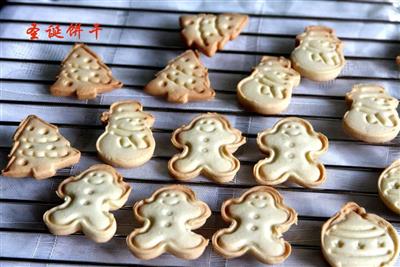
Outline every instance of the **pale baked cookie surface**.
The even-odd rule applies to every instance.
[[[139,166],[145,163],[152,157],[155,147],[155,141],[150,127],[154,124],[154,117],[151,115],[142,111],[143,108],[141,103],[131,100],[117,102],[112,104],[109,111],[103,113],[101,119],[103,123],[107,123],[106,130],[98,139],[96,144],[96,148],[101,159],[109,164],[116,166],[128,168]]]
[[[34,115],[30,115],[21,122],[13,136],[13,144],[12,149],[9,155],[9,161],[2,173],[4,176],[17,177],[23,177],[32,176],[37,179],[43,179],[51,177],[55,175],[57,170],[63,168],[76,164],[80,158],[80,152],[76,149],[71,147],[69,141],[64,138],[59,132],[57,127],[48,123]]]
[[[241,145],[245,143],[245,137],[242,136],[240,131],[232,127],[226,118],[216,113],[208,113],[196,117],[191,121],[189,125],[185,125],[175,130],[171,140],[174,146],[183,152],[172,157],[168,164],[168,168],[171,175],[175,178],[181,180],[188,180],[202,174],[215,181],[221,183],[227,182],[233,179],[240,167],[240,161],[232,155]]]
[[[283,199],[277,190],[266,186],[258,186],[246,191],[241,197],[227,200],[222,205],[221,211],[224,221],[231,223],[230,227],[219,230],[215,233],[212,240],[213,246],[217,253],[227,258],[232,258],[241,256],[247,253],[251,254],[260,261],[266,264],[275,264],[283,262],[291,253],[291,245],[281,237],[282,233],[287,231],[291,225],[297,222],[297,213],[283,203]]]
[[[112,238],[116,231],[116,221],[113,215],[109,211],[121,208],[127,200],[131,190],[130,186],[124,182],[122,176],[118,173],[110,166],[101,164],[91,166],[91,167],[77,176],[70,177],[62,182],[58,187],[57,194],[59,197],[64,199],[64,203],[49,210],[43,215],[43,219],[50,231],[56,235],[68,235],[76,232],[81,231],[89,238],[97,242],[106,242]]]
[[[399,101],[387,93],[384,88],[378,85],[370,84],[358,84],[353,86],[352,91],[346,94],[346,101],[350,108],[345,114],[343,120],[343,125],[345,132],[356,139],[371,143],[381,143],[393,140],[398,134],[400,130],[400,122],[399,115],[396,109],[398,107]]]
[[[317,161],[318,156],[326,152],[328,148],[328,140],[326,136],[315,131],[310,123],[304,119],[293,117],[289,117],[279,121],[271,128],[259,133],[257,139],[257,143],[261,151],[267,154],[267,158],[259,161],[254,167],[253,172],[257,182],[261,184],[270,185],[277,185],[289,180],[305,187],[310,187],[319,185],[326,179],[325,172],[325,168],[322,163]]]
[[[135,203],[133,210],[136,219],[144,225],[134,230],[127,238],[127,244],[130,251],[138,258],[147,260],[155,258],[164,253],[168,252],[180,258],[189,259],[195,259],[201,256],[209,241],[202,236],[191,231],[202,226],[211,214],[211,212],[207,204],[196,199],[194,192],[190,188],[179,185],[171,185],[160,189],[154,192],[150,198]]]
[[[326,81],[335,79],[339,75],[345,64],[342,42],[336,37],[334,30],[323,26],[309,26],[305,28],[305,32],[296,36],[296,47],[290,56],[293,63],[293,68],[299,72],[303,76],[312,80],[321,81]]]
[[[378,190],[380,197],[387,207],[389,207],[391,210],[400,215],[400,158],[399,160],[394,161],[391,165],[384,170],[380,176],[378,182]]]
[[[288,107],[291,97],[293,88],[299,85],[300,81],[300,76],[296,71],[291,68],[291,64],[289,60],[283,57],[276,57],[264,56],[258,66],[257,65],[250,76],[240,81],[237,87],[237,94],[239,102],[248,110],[267,115],[280,113]]]
[[[218,50],[222,50],[227,42],[236,38],[247,23],[248,19],[248,15],[234,14],[221,14],[217,15],[209,14],[200,14],[196,15],[186,15],[180,17],[180,24],[182,29],[181,34],[184,40],[189,47],[193,47],[199,49],[201,52],[210,57],[214,55]]]
[[[332,217],[323,225],[321,233],[321,244],[324,257],[333,267],[352,267],[359,266],[368,267],[391,266],[395,263],[399,253],[399,242],[398,235],[395,228],[388,222],[382,218],[374,214],[366,213],[365,209],[352,202],[349,202],[341,208],[341,210]]]
[[[215,97],[215,92],[211,87],[208,75],[208,71],[200,60],[197,53],[191,50],[187,50],[187,51],[170,61],[165,68],[156,74],[156,78],[149,82],[144,88],[145,92],[155,96],[162,96],[166,97],[168,101],[178,103],[185,103],[192,101],[210,100]]]
[[[122,87],[123,84],[112,76],[111,70],[104,64],[98,55],[97,55],[84,44],[75,44],[70,52],[61,64],[61,70],[57,77],[56,81],[50,88],[51,94],[57,96],[77,96],[78,99],[88,99],[95,98],[97,94],[113,90],[114,89]]]

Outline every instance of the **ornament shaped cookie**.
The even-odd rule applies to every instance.
[[[223,203],[221,211],[223,220],[232,224],[229,227],[218,231],[213,235],[212,242],[215,251],[224,257],[229,258],[233,258],[241,256],[247,253],[251,254],[261,262],[267,264],[277,264],[283,262],[291,253],[291,245],[281,237],[283,232],[286,232],[290,228],[292,224],[297,223],[297,213],[283,203],[283,199],[277,190],[266,186],[258,186],[246,191],[241,197],[234,199],[229,199]]]
[[[208,113],[195,117],[188,126],[184,125],[174,131],[171,141],[176,148],[182,150],[181,154],[177,154],[168,162],[168,168],[171,175],[179,180],[188,180],[202,174],[219,183],[223,183],[231,181],[240,168],[240,161],[232,155],[246,140],[238,129],[232,128],[228,120],[224,117],[216,113]]]
[[[50,87],[51,94],[57,96],[75,96],[79,99],[91,99],[96,97],[98,93],[107,92],[117,88],[121,88],[123,84],[112,76],[111,70],[104,64],[98,55],[97,55],[84,44],[75,44],[73,48],[63,61],[61,64],[61,72],[58,74],[56,82]]]
[[[391,165],[384,170],[380,176],[378,182],[378,190],[380,197],[387,207],[388,207],[394,212],[400,215],[400,158],[399,160],[394,161]]]
[[[267,158],[261,160],[254,166],[253,173],[258,183],[268,185],[275,185],[283,183],[288,180],[305,187],[311,187],[319,185],[326,179],[324,165],[317,161],[318,156],[326,152],[328,148],[328,140],[326,136],[315,131],[310,123],[304,119],[293,117],[289,117],[279,121],[271,128],[259,133],[257,139],[257,143],[260,149],[263,153],[267,154]]]
[[[77,176],[70,177],[62,182],[58,187],[57,194],[59,197],[64,199],[64,203],[49,210],[43,215],[43,219],[50,231],[56,235],[68,235],[76,232],[81,231],[89,238],[96,242],[102,243],[110,240],[116,232],[116,221],[113,215],[109,211],[121,208],[127,200],[131,190],[130,186],[122,180],[123,178],[115,169],[108,165],[98,164],[91,167]]]
[[[20,124],[13,136],[13,145],[9,157],[9,161],[2,173],[5,176],[20,178],[23,177],[32,176],[37,179],[45,179],[54,176],[58,169],[65,168],[77,163],[80,158],[80,152],[76,149],[71,147],[69,142],[60,134],[57,127],[48,123],[34,115],[28,115]]]
[[[237,94],[239,102],[247,109],[251,111],[266,115],[271,114],[277,114],[282,112],[288,107],[291,97],[293,88],[299,85],[300,81],[300,76],[296,71],[291,68],[291,64],[289,60],[283,57],[276,57],[264,56],[258,66],[254,70],[250,76],[240,81],[237,87]]]
[[[321,244],[324,257],[332,267],[352,267],[359,266],[366,267],[391,266],[395,263],[399,253],[399,239],[395,228],[388,222],[382,218],[374,214],[366,213],[365,209],[352,202],[349,202],[341,208],[341,210],[332,217],[323,225],[321,233]]]
[[[182,29],[181,34],[187,46],[196,48],[209,57],[213,56],[218,50],[222,50],[226,43],[230,40],[235,39],[246,25],[248,20],[248,16],[239,14],[221,14],[217,15],[209,14],[200,14],[196,15],[186,15],[180,17],[180,24]]]
[[[343,120],[343,126],[346,133],[356,139],[370,143],[381,143],[393,140],[398,134],[400,130],[400,122],[399,115],[396,109],[399,105],[399,101],[387,93],[384,88],[378,85],[370,84],[358,84],[353,86],[352,91],[346,94],[346,103],[350,106],[350,110],[345,113]]]
[[[133,210],[136,219],[144,225],[140,228],[136,229],[127,237],[127,244],[129,249],[136,257],[146,260],[155,258],[162,254],[167,252],[184,259],[195,259],[201,256],[208,244],[209,240],[198,234],[191,231],[204,225],[211,212],[207,204],[196,199],[195,193],[189,188],[181,185],[174,185],[161,188],[153,193],[150,198],[135,203]]]
[[[187,51],[170,61],[165,68],[156,74],[156,78],[149,82],[144,88],[145,92],[155,96],[165,96],[169,102],[182,103],[186,103],[190,101],[201,101],[213,99],[215,95],[215,91],[211,87],[208,75],[208,71],[200,60],[197,53],[191,50],[187,50]]]
[[[309,26],[305,28],[305,32],[296,36],[296,47],[290,56],[293,64],[293,68],[299,72],[303,76],[312,80],[319,81],[326,81],[335,79],[339,75],[345,64],[342,42],[336,37],[334,30],[323,26]]]
[[[150,128],[153,126],[155,120],[153,116],[142,111],[143,107],[139,102],[129,100],[117,102],[112,104],[109,111],[103,113],[101,119],[103,123],[107,123],[106,130],[97,140],[96,147],[99,155],[102,160],[114,166],[130,168],[142,165],[152,157],[155,147],[155,141]]]

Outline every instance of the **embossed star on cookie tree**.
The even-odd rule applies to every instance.
[[[73,48],[61,64],[61,70],[55,83],[50,88],[51,94],[57,96],[72,96],[76,95],[78,99],[88,99],[95,98],[97,94],[113,90],[117,88],[121,88],[123,84],[112,76],[111,70],[103,63],[99,57],[84,44],[75,44]]]
[[[9,161],[2,174],[5,176],[16,177],[23,177],[32,176],[38,179],[44,179],[55,175],[57,169],[64,168],[77,163],[80,158],[80,152],[76,149],[71,147],[69,142],[59,133],[57,127],[44,121],[36,116],[30,115],[21,122],[13,137],[14,142],[9,157]]]

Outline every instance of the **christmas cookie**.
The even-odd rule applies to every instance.
[[[366,213],[365,209],[359,206],[355,203],[349,202],[337,213],[323,225],[321,233],[321,245],[324,257],[332,267],[353,267],[358,266],[362,267],[391,266],[395,263],[399,253],[399,239],[395,228],[388,222],[382,218],[374,214]]]
[[[245,143],[245,137],[242,136],[240,131],[232,127],[226,118],[216,113],[208,113],[196,117],[191,121],[189,125],[185,125],[175,130],[171,140],[174,146],[183,151],[175,156],[168,162],[168,168],[171,175],[177,179],[182,180],[188,180],[202,174],[219,183],[223,183],[232,180],[240,167],[240,162],[232,155],[241,145]]]
[[[400,159],[393,162],[390,166],[386,168],[380,176],[378,182],[378,190],[380,197],[387,207],[388,207],[393,211],[400,215]]]
[[[267,185],[277,185],[289,180],[305,187],[310,187],[320,185],[325,179],[325,168],[323,164],[317,161],[318,156],[326,152],[328,148],[328,140],[326,136],[315,131],[309,122],[300,118],[290,117],[279,121],[274,125],[272,129],[268,129],[258,134],[257,143],[262,152],[267,153],[267,158],[259,161],[254,167],[253,172],[257,182]]]
[[[80,156],[80,152],[76,149],[71,147],[69,142],[60,134],[57,127],[48,123],[34,115],[30,115],[22,121],[13,136],[13,145],[9,157],[9,161],[2,173],[4,176],[17,177],[23,177],[32,176],[37,179],[43,179],[51,177],[55,175],[57,170],[63,168],[68,167],[79,162]]]
[[[172,185],[160,189],[154,192],[150,198],[135,203],[133,210],[136,219],[144,225],[140,228],[136,229],[127,237],[127,245],[131,252],[138,258],[147,260],[152,259],[166,252],[168,252],[180,258],[187,259],[195,259],[201,256],[209,241],[202,236],[191,231],[197,229],[203,225],[211,214],[210,210],[206,203],[197,200],[193,191],[187,187],[179,185]]]
[[[293,68],[299,72],[303,76],[312,80],[319,81],[326,81],[335,79],[339,75],[345,64],[342,42],[336,37],[334,30],[323,26],[309,26],[305,28],[305,32],[296,37],[296,47],[290,56],[293,63]]]
[[[129,168],[141,165],[148,161],[152,157],[155,147],[155,141],[150,128],[154,122],[154,117],[151,115],[142,111],[142,106],[139,102],[129,100],[117,102],[112,104],[109,111],[103,113],[101,119],[103,123],[107,123],[106,130],[97,140],[96,147],[99,155],[102,160],[114,166]]]
[[[200,60],[197,53],[191,50],[187,50],[187,51],[170,61],[165,68],[156,74],[156,78],[149,82],[144,88],[145,92],[155,96],[162,96],[166,97],[168,101],[178,103],[186,103],[190,101],[197,101],[214,99],[215,91],[211,88],[207,70]]]
[[[73,48],[61,64],[61,71],[57,77],[56,81],[50,88],[51,94],[57,96],[72,96],[76,95],[78,99],[88,99],[95,98],[97,94],[113,90],[117,88],[121,88],[123,83],[113,78],[111,71],[93,51],[83,44],[75,44]]]
[[[398,134],[400,130],[400,122],[399,115],[396,109],[398,107],[399,101],[395,98],[389,95],[382,86],[371,84],[358,84],[353,86],[352,91],[346,94],[346,103],[350,106],[350,110],[345,113],[343,120],[344,131],[349,135],[356,139],[371,143],[381,143],[393,140]]]
[[[64,199],[64,203],[49,210],[44,214],[43,219],[50,231],[56,235],[68,235],[76,232],[81,231],[89,238],[97,242],[106,242],[112,238],[116,231],[116,221],[113,215],[109,211],[121,208],[127,200],[131,190],[130,186],[123,181],[123,177],[118,173],[111,166],[100,164],[91,167],[77,176],[68,178],[61,183],[58,188],[57,193],[59,197]]]
[[[217,50],[222,50],[227,42],[236,38],[240,33],[247,23],[248,19],[248,15],[234,14],[221,14],[217,15],[209,14],[199,14],[197,15],[186,15],[180,17],[180,24],[182,29],[181,34],[184,40],[189,47],[194,47],[200,50],[201,52],[210,57],[214,55]]]
[[[297,213],[292,209],[285,205],[281,196],[275,189],[265,186],[258,186],[246,191],[241,197],[234,199],[229,199],[223,203],[221,211],[223,220],[232,224],[229,227],[218,231],[213,235],[212,242],[215,251],[226,258],[232,258],[241,256],[247,253],[251,254],[261,262],[267,264],[277,264],[283,262],[291,253],[291,245],[281,237],[283,232],[286,232],[290,228],[292,224],[297,223]]]
[[[250,76],[240,81],[237,87],[237,94],[239,102],[248,110],[267,115],[270,114],[277,114],[283,111],[288,107],[291,97],[293,88],[299,85],[300,81],[300,75],[290,67],[291,65],[290,61],[282,57],[276,57],[264,56],[258,66],[254,70]]]

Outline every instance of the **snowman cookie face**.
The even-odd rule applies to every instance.
[[[241,163],[231,154],[241,145],[245,143],[245,139],[237,129],[232,128],[227,120],[222,116],[215,113],[208,113],[197,117],[187,126],[183,126],[174,131],[173,135],[171,140],[175,147],[183,150],[181,154],[176,155],[168,162],[168,168],[171,175],[175,178],[181,180],[188,180],[202,174],[220,183],[230,181],[239,169]]]
[[[317,161],[317,157],[328,149],[328,140],[323,134],[315,132],[311,124],[301,118],[290,117],[281,120],[275,124],[272,129],[268,129],[258,134],[257,143],[262,152],[267,153],[267,158],[259,161],[254,167],[253,172],[257,182],[267,185],[275,185],[290,180],[303,186],[308,187],[319,185],[325,180],[325,169],[323,165]]]
[[[321,245],[324,256],[331,266],[338,267],[346,267],[361,266],[365,267],[386,266],[391,266],[395,263],[399,253],[399,241],[397,233],[393,226],[382,218],[374,214],[366,213],[365,209],[360,207],[355,203],[349,202],[336,214],[323,225],[321,233]]]
[[[383,171],[379,178],[378,183],[378,190],[380,197],[387,207],[388,207],[394,212],[400,215],[400,159],[395,161],[387,168]]]
[[[237,87],[237,94],[239,102],[248,110],[267,115],[270,114],[277,114],[285,110],[289,104],[292,93],[292,89],[300,83],[300,75],[290,67],[291,63],[288,59],[281,57],[276,57],[264,56],[260,63],[255,69],[250,76],[240,81]]]
[[[80,230],[91,239],[97,242],[106,242],[111,239],[116,230],[116,222],[114,216],[108,211],[120,208],[126,201],[131,190],[130,186],[123,181],[122,178],[111,166],[101,164],[94,165],[84,172],[77,176],[68,178],[61,183],[58,189],[57,194],[64,199],[64,203],[47,211],[42,218],[51,232],[57,235],[68,235],[80,231]]]
[[[391,141],[397,136],[400,131],[400,120],[399,115],[396,109],[398,105],[398,100],[391,96],[380,86],[372,84],[358,84],[353,86],[352,91],[346,94],[346,102],[350,105],[350,109],[345,114],[343,118],[343,126],[346,133],[356,139],[370,143],[381,143]]]
[[[343,54],[342,42],[337,38],[333,30],[327,27],[321,26],[310,26],[305,28],[305,33],[300,34],[296,38],[298,44],[294,51],[292,52],[291,57],[293,64],[293,68],[299,72],[303,76],[316,81],[326,81],[331,80],[337,77],[345,64],[345,60]]]
[[[240,198],[232,199],[225,201],[222,207],[221,211],[223,219],[227,222],[231,222],[230,227],[218,231],[214,234],[212,242],[216,252],[227,258],[232,258],[241,256],[248,253],[254,256],[260,261],[266,264],[274,264],[283,262],[290,254],[291,248],[289,244],[281,237],[282,233],[288,230],[292,224],[297,222],[297,213],[292,209],[283,204],[283,200],[280,194],[275,189],[265,186],[259,186],[251,189],[244,193]]]
[[[186,259],[194,259],[200,256],[209,242],[206,238],[191,231],[200,227],[204,224],[207,218],[211,215],[211,211],[205,203],[196,199],[194,192],[187,187],[179,185],[172,185],[158,190],[149,198],[136,203],[134,207],[134,215],[140,222],[144,222],[142,227],[134,230],[127,238],[128,247],[135,256],[142,259],[151,259],[157,257],[165,252],[169,252],[178,257]]]
[[[103,113],[101,120],[107,124],[105,132],[97,139],[96,147],[100,158],[106,162],[115,166],[121,167],[130,168],[142,165],[152,157],[155,147],[155,141],[152,134],[151,128],[154,122],[154,117],[151,115],[142,111],[142,105],[138,102],[129,100],[114,103],[111,107],[109,111]]]

